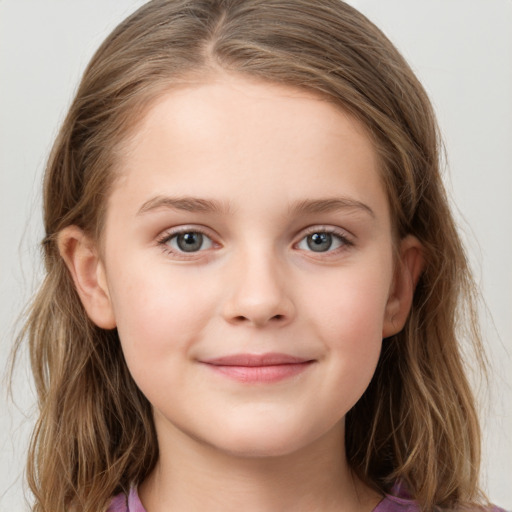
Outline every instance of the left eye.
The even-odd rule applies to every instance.
[[[310,234],[305,237],[298,243],[297,247],[302,250],[317,252],[327,252],[338,248],[347,244],[347,240],[340,235],[323,231],[319,231]]]
[[[165,244],[169,246],[174,250],[178,252],[182,252],[191,253],[209,249],[214,245],[211,239],[203,233],[195,231],[191,231],[189,232],[183,232],[171,236],[166,240]]]

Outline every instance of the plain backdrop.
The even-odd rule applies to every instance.
[[[448,152],[446,182],[487,308],[482,308],[484,332],[493,369],[488,399],[482,405],[484,436],[484,482],[490,498],[502,507],[512,509],[512,135],[512,0],[352,0],[352,4],[361,10],[385,32],[409,61],[428,91],[436,109]],[[5,367],[15,331],[15,320],[36,286],[41,274],[38,243],[42,236],[40,205],[41,178],[48,152],[85,66],[95,49],[114,26],[144,1],[137,0],[0,0],[0,371]],[[0,400],[0,512],[29,510],[24,500],[23,469],[29,432],[33,424],[34,400],[27,360],[22,360],[15,378],[15,405],[7,400],[4,383]]]

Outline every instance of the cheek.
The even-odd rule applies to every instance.
[[[322,340],[327,349],[333,371],[331,375],[337,380],[337,385],[341,388],[351,387],[354,392],[354,403],[366,388],[373,375],[381,350],[383,325],[390,281],[389,274],[384,266],[380,272],[359,272],[355,269],[347,273],[341,271],[338,277],[326,280],[323,287],[315,287],[309,294],[306,309],[309,313],[309,321],[315,330],[315,335]]]
[[[306,298],[303,308],[310,311],[311,318],[318,318],[318,324],[330,339],[340,338],[344,334],[362,340],[375,337],[381,338],[390,285],[390,274],[384,267],[379,271],[372,271],[371,267],[362,270],[352,269],[345,271],[341,271],[336,275],[328,275],[323,279],[317,279],[314,287],[308,286],[308,291],[301,294]]]
[[[216,302],[206,290],[198,290],[196,285],[198,281],[185,273],[170,272],[169,268],[160,270],[140,265],[141,270],[123,274],[122,269],[113,272],[113,285],[111,295],[117,327],[127,362],[141,365],[164,358],[172,362],[173,354],[186,352],[195,342],[213,314]]]

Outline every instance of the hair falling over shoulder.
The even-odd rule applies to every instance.
[[[57,247],[58,233],[73,223],[100,240],[107,197],[116,178],[116,155],[151,101],[161,92],[192,76],[201,78],[220,70],[314,91],[363,121],[376,146],[397,236],[414,235],[423,243],[426,266],[415,292],[413,308],[403,331],[385,340],[377,370],[367,391],[346,418],[347,457],[352,468],[367,483],[384,494],[400,479],[424,510],[462,507],[483,500],[478,484],[480,437],[474,399],[466,377],[463,356],[472,346],[477,356],[482,353],[474,306],[474,288],[467,261],[449,209],[440,174],[440,140],[431,104],[411,69],[383,33],[357,11],[339,0],[152,0],[119,25],[98,50],[89,65],[55,143],[46,170],[44,188],[44,221],[46,236],[42,248],[47,273],[17,343],[28,341],[39,402],[39,416],[29,448],[28,481],[35,498],[34,512],[105,511],[112,495],[142,481],[154,466],[159,454],[150,405],[135,385],[125,364],[116,330],[101,330],[88,319]]]

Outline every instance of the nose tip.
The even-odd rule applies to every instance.
[[[235,280],[230,292],[229,297],[225,302],[223,309],[223,316],[229,323],[251,325],[258,327],[269,325],[281,326],[286,324],[293,318],[295,310],[292,300],[286,290],[285,279],[279,273],[274,265],[266,265],[263,269],[261,265],[247,269]]]

